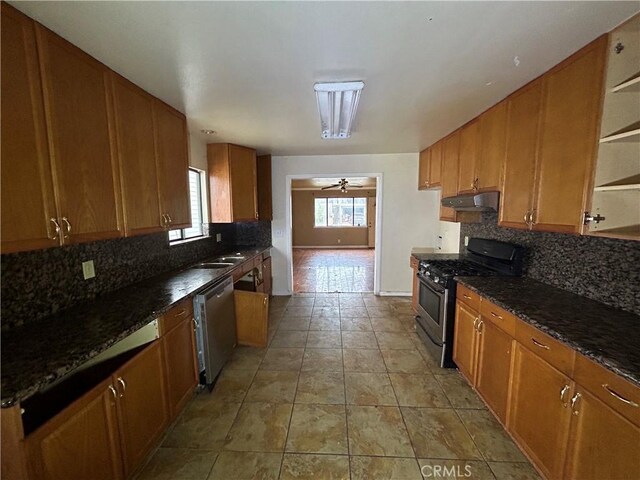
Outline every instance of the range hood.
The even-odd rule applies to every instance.
[[[499,191],[460,195],[456,196],[443,198],[441,202],[442,206],[452,208],[458,211],[497,211],[499,203]]]

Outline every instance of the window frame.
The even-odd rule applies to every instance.
[[[327,228],[331,229],[340,228],[368,228],[368,212],[367,208],[368,204],[368,197],[315,197],[314,201],[313,218],[314,228]],[[351,199],[351,215],[352,225],[328,225],[329,215],[329,199]],[[355,225],[355,200],[361,198],[365,200],[364,211],[364,224],[360,225]],[[325,213],[324,217],[325,223],[324,225],[316,225],[316,202],[319,200],[324,200],[325,208]]]
[[[209,236],[207,230],[204,226],[208,219],[205,218],[206,212],[205,204],[206,200],[206,185],[204,180],[206,177],[206,171],[189,166],[188,170],[189,174],[194,171],[198,176],[198,192],[199,196],[198,207],[200,211],[199,216],[202,223],[199,235],[186,236],[186,230],[194,228],[194,226],[177,229],[169,230],[167,234],[169,241],[169,245],[173,245],[187,242],[207,237]],[[191,192],[191,188],[189,188],[189,196],[190,204],[192,203]],[[172,239],[172,234],[174,235]]]

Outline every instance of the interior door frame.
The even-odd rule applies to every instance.
[[[285,228],[286,250],[285,254],[288,265],[287,285],[288,291],[293,293],[293,256],[292,233],[292,180],[296,179],[328,178],[333,177],[337,178],[350,177],[363,177],[376,178],[376,215],[375,220],[376,224],[374,254],[374,295],[380,295],[380,272],[382,241],[382,212],[383,190],[383,173],[343,173],[325,173],[303,174],[294,174],[286,176],[286,193]]]

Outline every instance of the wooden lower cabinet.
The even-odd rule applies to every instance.
[[[514,359],[511,402],[508,423],[509,430],[520,446],[530,457],[546,478],[559,480],[562,476],[568,441],[571,418],[570,399],[573,386],[573,381],[529,350],[516,342]]]
[[[192,396],[198,381],[197,360],[195,354],[195,337],[193,320],[191,316],[184,319],[180,324],[164,335],[162,341],[166,375],[167,395],[169,410],[172,419],[176,417]]]
[[[417,276],[419,266],[419,262],[417,258],[411,255],[410,260],[410,266],[412,270],[412,300],[411,305],[412,303],[412,309],[414,313],[417,313],[418,300],[419,292],[419,280]]]
[[[569,447],[564,478],[579,480],[599,480],[603,479],[616,480],[636,479],[640,477],[640,428],[616,412],[611,408],[596,398],[583,388],[578,385],[575,395],[579,395],[575,403],[573,410]]]
[[[263,290],[267,295],[272,296],[272,262],[271,257],[264,258],[262,276],[263,274]]]
[[[57,416],[27,438],[25,442],[28,461],[30,478],[49,480],[83,480],[87,479],[104,480],[115,480],[123,478],[115,397],[110,388],[111,378],[90,391]]]
[[[268,325],[269,299],[268,294],[264,293],[236,290],[234,292],[236,323],[236,329],[237,341],[239,345],[243,345],[259,347],[267,347]]]
[[[513,338],[489,321],[482,319],[478,329],[478,352],[475,387],[485,401],[501,421],[505,424],[507,413],[512,351],[514,342]]]
[[[461,373],[473,384],[475,380],[476,354],[476,334],[477,336],[476,324],[478,320],[478,313],[470,309],[460,301],[456,302],[456,316],[454,338],[453,358]]]

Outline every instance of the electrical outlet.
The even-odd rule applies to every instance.
[[[217,233],[216,236],[216,242],[218,242],[218,243],[222,241],[222,235],[221,233]]]
[[[93,259],[82,263],[83,275],[85,280],[90,279],[95,277],[95,271]]]
[[[338,239],[337,242],[339,244],[341,244],[341,239]]]
[[[469,241],[469,237],[467,236],[465,236],[464,239],[464,245],[467,246],[468,246]]]

